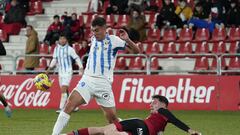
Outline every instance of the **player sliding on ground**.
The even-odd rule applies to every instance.
[[[108,125],[103,127],[92,127],[80,129],[67,134],[68,135],[153,135],[162,134],[166,127],[167,123],[171,123],[175,125],[177,127],[183,130],[192,135],[200,135],[202,134],[189,128],[188,126],[178,119],[167,109],[168,105],[168,101],[166,97],[158,95],[154,95],[152,98],[152,102],[150,104],[150,115],[146,118],[144,120],[138,119],[130,119],[124,120],[120,122],[116,122],[113,124]]]
[[[135,53],[139,53],[139,49],[135,43],[130,39],[126,31],[120,29],[120,33],[119,37],[114,35],[110,35],[106,34],[106,20],[101,17],[97,17],[92,21],[91,28],[93,35],[91,41],[91,46],[88,59],[84,73],[81,79],[70,95],[68,99],[67,103],[63,111],[61,111],[55,124],[53,130],[52,135],[59,135],[64,127],[66,126],[70,118],[70,115],[74,108],[78,107],[80,105],[84,104],[88,104],[91,99],[94,98],[103,111],[109,123],[112,123],[119,120],[117,119],[116,112],[114,96],[112,91],[113,73],[118,51],[126,49],[131,52]]]

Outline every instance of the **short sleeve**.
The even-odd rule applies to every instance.
[[[111,35],[110,39],[111,38],[112,45],[113,43],[114,48],[120,48],[124,49],[126,44],[126,42],[119,37],[114,35]]]
[[[80,57],[76,54],[76,51],[74,49],[70,47],[70,54],[73,59],[76,59]]]
[[[58,47],[57,45],[54,49],[53,55],[53,59],[57,59],[57,53]]]

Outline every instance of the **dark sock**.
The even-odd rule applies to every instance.
[[[8,106],[8,102],[7,104],[6,100],[3,95],[0,95],[0,100],[4,106],[4,107]]]

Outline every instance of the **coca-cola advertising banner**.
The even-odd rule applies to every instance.
[[[208,76],[207,75],[171,76],[143,75],[145,76],[127,75],[115,75],[112,88],[115,96],[116,106],[119,109],[148,109],[151,101],[151,95],[160,94],[166,96],[170,103],[169,108],[173,110],[239,110],[240,102],[240,76],[216,76],[212,75]],[[54,82],[50,90],[45,92],[35,89],[33,82],[35,76],[27,75],[19,75],[15,76],[0,76],[0,93],[4,94],[10,105],[14,108],[52,108],[57,109],[60,101],[61,93],[58,81],[58,76],[51,76]],[[95,109],[99,107],[93,99],[87,106],[82,106],[83,109]],[[70,92],[76,85],[81,77],[76,75],[72,79],[70,86]]]

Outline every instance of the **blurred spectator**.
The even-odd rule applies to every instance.
[[[24,9],[21,6],[17,0],[12,0],[9,8],[6,12],[5,18],[4,19],[4,23],[9,24],[15,23],[19,23],[23,25],[26,25],[25,17],[26,13]]]
[[[139,6],[135,5],[136,6],[132,6],[132,8],[130,10],[130,16],[129,21],[127,25],[127,28],[129,32],[131,38],[131,31],[129,31],[130,29],[134,29],[135,30],[139,33],[140,37],[140,39],[138,40],[143,41],[146,39],[146,33],[145,24],[146,26],[145,16],[141,14],[141,10]]]
[[[106,10],[106,14],[125,14],[127,13],[128,5],[128,0],[110,0],[110,8],[109,6]]]
[[[69,44],[73,44],[71,43],[76,42],[79,40],[80,36],[80,34],[83,34],[81,30],[80,32],[80,26],[78,18],[77,20],[77,15],[76,13],[72,13],[71,17],[68,17],[67,14],[64,18],[63,24],[64,28],[64,32],[67,37],[69,41]]]
[[[186,0],[179,0],[178,2],[178,6],[176,8],[175,13],[177,14],[184,24],[192,17],[193,13],[191,7],[188,6]]]
[[[6,51],[4,46],[1,40],[0,41],[0,55],[6,55]]]
[[[128,0],[128,7],[132,7],[130,6],[133,5],[133,4],[139,6],[141,9],[142,11],[143,9],[144,0]]]
[[[5,0],[1,0],[0,3],[0,13],[3,14],[5,13],[5,9],[7,2]]]
[[[152,11],[157,12],[160,7],[159,8],[157,4],[158,0],[145,0],[144,3],[144,10],[148,11]]]
[[[28,25],[26,28],[27,33],[26,35],[28,38],[26,44],[26,49],[25,53],[26,55],[35,54],[39,54],[39,44],[38,35],[37,33],[31,25]],[[39,57],[33,56],[26,56],[25,59],[24,63],[24,67],[28,70],[35,70],[33,69],[39,66]]]
[[[59,39],[60,33],[62,33],[64,28],[61,22],[60,21],[59,17],[60,16],[56,15],[53,17],[54,21],[48,28],[47,33],[47,34],[44,39],[44,42],[49,45],[55,44],[55,42]]]
[[[17,0],[19,1],[19,5],[26,11],[24,12],[28,12],[29,10],[29,0]]]
[[[231,3],[231,5],[227,13],[226,14],[227,17],[226,22],[227,26],[233,26],[238,27],[240,24],[240,9],[239,5],[238,5],[236,0],[232,0]]]
[[[87,40],[83,40],[80,45],[80,48],[78,52],[77,52],[80,58],[81,58],[86,54],[88,54],[90,48],[88,44]]]
[[[160,11],[159,15],[157,16],[156,25],[159,29],[160,29],[165,26],[171,26],[182,27],[182,22],[180,18],[175,14],[175,7],[173,3],[172,4],[171,0],[163,0],[163,6]]]
[[[190,19],[188,23],[190,27],[194,27],[193,26],[197,28],[207,28],[211,30],[212,31],[214,27],[214,23],[213,25],[210,19],[209,21],[209,15],[203,8],[203,4],[204,3],[200,2],[196,4],[194,10],[192,18]]]
[[[202,4],[203,6],[204,12],[207,12],[205,13],[210,14],[212,5],[212,0],[201,0],[200,2],[204,3]]]

